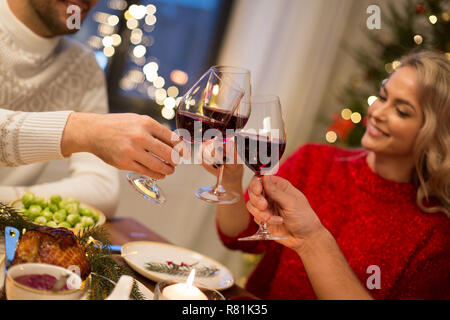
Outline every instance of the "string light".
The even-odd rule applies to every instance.
[[[113,46],[118,46],[120,45],[122,40],[121,41],[121,36],[118,34],[114,34],[110,37],[113,39]]]
[[[450,20],[450,14],[448,12],[444,12],[443,14],[442,12],[442,20],[446,22],[449,22]]]
[[[174,108],[176,104],[176,100],[172,97],[167,97],[164,101],[164,106],[167,108],[172,108],[172,109]]]
[[[401,66],[401,62],[396,60],[397,61],[393,61],[392,64],[393,69],[395,70]]]
[[[160,76],[158,76],[156,80],[155,79],[153,83],[156,88],[162,88],[165,84],[165,79]]]
[[[145,19],[146,20],[144,20],[147,25],[151,26],[155,24],[157,20],[156,16],[152,15],[147,15]]]
[[[337,140],[337,134],[333,131],[328,131],[325,136],[326,141],[329,143],[335,143]]]
[[[169,97],[177,97],[179,93],[179,91],[177,87],[176,86],[172,86],[167,89],[167,93]]]
[[[388,63],[386,64],[385,65],[385,69],[387,73],[391,74],[394,70],[392,63]]]
[[[180,85],[181,86],[187,83],[188,79],[188,76],[186,72],[179,70],[173,70],[170,75],[171,80],[176,84]]]
[[[352,113],[352,111],[348,108],[344,108],[341,112],[341,117],[345,120],[350,120]]]
[[[143,18],[146,14],[147,8],[145,7],[146,6],[133,4],[128,8],[129,12],[135,19],[139,20]]]
[[[156,13],[156,7],[154,5],[150,4],[151,5],[147,5],[146,10],[146,11],[148,15],[152,15]]]
[[[110,36],[105,36],[102,41],[103,46],[106,47],[112,47],[112,46],[114,42],[112,37]]]
[[[146,48],[144,46],[140,45],[136,46],[133,50],[133,55],[138,58],[143,57],[146,53]]]
[[[139,22],[136,19],[132,18],[126,21],[128,22],[126,24],[128,29],[132,30],[138,27],[139,26]]]
[[[112,47],[105,47],[103,50],[104,55],[107,57],[112,57],[114,55],[115,51],[116,50]]]
[[[159,100],[163,100],[162,101],[167,97],[167,93],[165,89],[161,88],[160,88],[155,91],[155,99]]]
[[[107,20],[108,24],[112,26],[116,26],[119,22],[119,17],[118,17],[115,15],[110,15]]]
[[[175,115],[175,111],[171,108],[164,107],[163,109],[162,107],[161,113],[163,117],[169,120],[173,119]],[[165,105],[165,102],[164,103]]]
[[[377,99],[377,97],[375,96],[370,96],[367,101],[369,106],[371,106]]]
[[[419,45],[423,43],[423,37],[420,35],[415,35],[414,38],[415,43]]]
[[[351,117],[351,121],[356,124],[360,122],[362,119],[362,117],[360,113],[356,112],[352,113]]]
[[[438,20],[438,18],[434,15],[430,15],[429,18],[430,23],[432,24],[436,24]]]

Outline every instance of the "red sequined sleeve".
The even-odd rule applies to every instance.
[[[300,148],[290,155],[288,159],[282,163],[276,175],[284,178],[290,181],[297,188],[301,189],[308,177],[309,170],[308,169],[308,165],[315,162],[312,159],[316,150],[319,145],[311,144],[307,144]],[[260,253],[264,252],[271,241],[237,241],[238,238],[252,235],[257,231],[258,226],[252,219],[248,227],[240,234],[234,237],[228,237],[222,233],[216,221],[216,225],[219,237],[226,247],[233,250],[240,250],[249,253]],[[248,194],[246,189],[244,196],[246,201],[248,201]]]
[[[428,299],[441,299],[450,300],[450,295],[450,223],[435,229],[433,235],[428,239],[423,247],[415,253],[400,279],[395,286],[392,296],[395,299]]]

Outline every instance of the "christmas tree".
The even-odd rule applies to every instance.
[[[450,60],[450,0],[409,0],[400,8],[391,1],[387,10],[383,10],[383,33],[366,32],[375,49],[370,51],[358,48],[352,55],[362,72],[352,77],[350,83],[343,88],[343,95],[339,100],[345,108],[334,114],[332,122],[329,126],[325,137],[327,142],[350,147],[358,147],[365,130],[365,117],[368,106],[377,98],[372,95],[379,91],[380,84],[400,66],[398,59],[412,50],[433,49],[446,54]]]

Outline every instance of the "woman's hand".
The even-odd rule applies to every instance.
[[[269,231],[275,235],[286,237],[289,239],[277,241],[280,243],[295,250],[300,248],[306,239],[313,236],[318,232],[324,229],[319,219],[311,207],[306,197],[287,180],[276,176],[263,176],[263,179],[254,177],[248,188],[249,200],[247,203],[247,209],[253,215],[255,220],[259,224],[267,221]],[[263,183],[265,196],[263,194]]]

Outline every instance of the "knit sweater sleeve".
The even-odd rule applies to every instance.
[[[34,112],[23,112],[0,109],[0,167],[10,167],[33,163],[59,159],[63,159],[61,152],[61,139],[68,117],[72,111]]]
[[[450,241],[448,236],[450,233],[450,223],[448,222],[437,226],[433,229],[431,234],[420,248],[414,253],[400,278],[397,282],[392,293],[392,298],[404,300],[407,299],[441,299],[450,300]]]
[[[288,180],[297,188],[301,190],[307,180],[307,178],[310,173],[309,164],[316,160],[314,155],[317,153],[317,146],[313,144],[306,144],[298,149],[293,153],[289,157],[286,161],[282,163],[276,175],[284,178]],[[249,253],[262,253],[271,245],[271,241],[237,241],[238,238],[249,236],[255,233],[258,228],[258,226],[252,219],[249,225],[240,235],[229,237],[222,233],[217,223],[216,224],[219,237],[225,246],[233,250],[240,250]],[[245,201],[249,200],[247,190],[244,195]]]
[[[82,202],[92,205],[100,210],[110,219],[114,215],[118,204],[119,192],[119,183],[118,170],[102,161],[102,160],[91,154],[85,153],[76,153],[68,158],[69,162],[69,176],[63,179],[51,182],[29,186],[1,186],[0,190],[5,197],[8,193],[16,199],[22,195],[25,191],[30,191],[41,196],[49,196],[53,194],[59,194],[64,197],[72,197],[77,199]],[[108,104],[105,81],[103,72],[97,65],[92,53],[88,53],[84,58],[82,68],[90,71],[90,76],[84,84],[85,88],[80,105],[81,106],[75,110],[80,112],[103,113],[108,113]],[[62,126],[57,146],[53,146],[58,157],[49,157],[45,160],[59,159],[63,159],[60,150],[60,141],[64,127]],[[38,127],[39,131],[34,132],[37,140],[47,132],[48,123],[44,121],[45,126]],[[33,150],[40,149],[44,152],[50,153],[47,145],[35,144]],[[39,115],[54,114],[59,112],[44,112],[35,114]],[[28,126],[25,130],[31,130]]]

